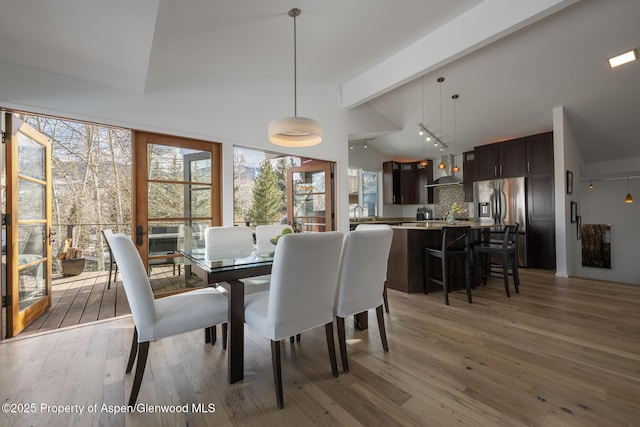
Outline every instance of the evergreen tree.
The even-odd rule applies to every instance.
[[[277,175],[271,163],[267,159],[261,163],[253,189],[252,199],[253,203],[249,213],[249,217],[252,222],[257,225],[264,224],[275,221],[279,219],[282,196],[277,184]]]
[[[236,223],[243,222],[247,215],[247,211],[246,207],[247,201],[240,197],[240,169],[246,165],[246,159],[244,155],[240,154],[234,154],[233,183],[234,205],[234,222]]]
[[[277,177],[277,186],[281,193],[280,198],[280,204],[279,211],[286,215],[287,205],[287,195],[286,191],[287,177],[287,170],[292,167],[292,163],[289,157],[281,157],[277,160],[275,172]]]

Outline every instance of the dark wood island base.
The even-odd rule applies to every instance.
[[[408,293],[424,292],[425,272],[425,247],[437,248],[441,246],[442,233],[441,228],[446,223],[433,221],[424,223],[426,225],[404,225],[392,226],[394,234],[389,258],[387,276],[387,284],[388,288]],[[455,224],[472,227],[472,242],[479,241],[490,231],[494,224],[481,224],[470,221],[460,221]],[[464,289],[464,265],[454,259],[452,267],[452,283],[451,290]],[[432,259],[431,270],[436,275],[441,275],[441,266],[437,259]],[[442,287],[432,283],[426,292],[442,292]]]

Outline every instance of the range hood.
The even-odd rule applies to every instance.
[[[441,186],[460,185],[462,184],[462,180],[455,176],[453,170],[454,161],[454,157],[452,154],[448,154],[441,157],[441,162],[445,165],[444,172],[445,170],[445,175],[437,179],[431,184],[424,185],[426,187],[436,187]]]

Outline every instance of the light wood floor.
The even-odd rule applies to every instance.
[[[149,360],[138,401],[145,405],[169,405],[202,404],[215,413],[198,413],[189,405],[187,413],[100,413],[101,405],[123,405],[127,400],[133,379],[124,373],[132,325],[130,316],[0,343],[0,392],[2,403],[36,403],[36,413],[10,414],[0,413],[0,425],[209,426],[359,425],[370,426],[630,426],[640,426],[640,286],[554,277],[551,273],[522,269],[521,294],[506,298],[500,280],[490,280],[489,284],[473,291],[474,304],[466,304],[464,291],[451,294],[451,306],[444,306],[441,294],[406,294],[389,290],[391,313],[386,316],[390,352],[383,354],[373,312],[370,316],[369,331],[354,331],[347,322],[351,372],[332,378],[322,328],[303,334],[301,343],[283,345],[284,410],[276,409],[268,341],[246,328],[245,381],[232,385],[227,384],[226,355],[218,341],[215,346],[204,345],[202,330],[152,343]],[[42,405],[81,405],[84,415],[44,413]],[[86,412],[97,404],[98,414]]]

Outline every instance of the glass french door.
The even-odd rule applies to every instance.
[[[134,209],[133,239],[150,274],[158,267],[167,270],[172,280],[152,280],[152,287],[156,295],[180,292],[183,288],[195,286],[189,280],[189,268],[180,254],[180,250],[204,247],[204,229],[210,225],[221,225],[221,203],[220,144],[210,142],[135,131],[133,169]],[[183,266],[186,270],[182,280],[175,280],[176,276],[182,275]]]
[[[290,168],[287,172],[287,211],[288,221],[297,232],[307,232],[330,231],[335,229],[333,182],[333,164],[329,162],[313,161],[302,166]]]
[[[51,231],[51,144],[47,137],[9,113],[4,113],[6,126],[5,146],[6,200],[6,214],[3,219],[6,226],[6,248],[3,247],[3,268],[6,272],[7,337],[15,336],[51,306],[52,242]]]

